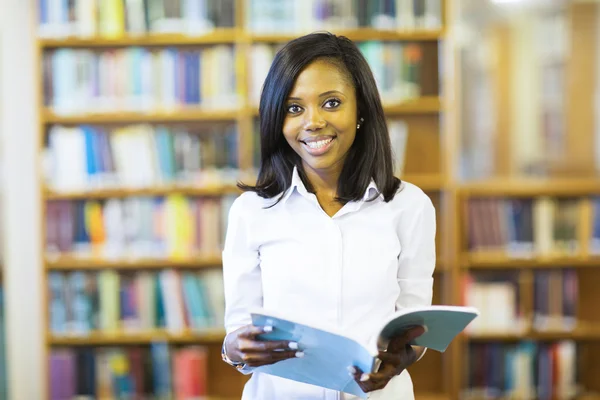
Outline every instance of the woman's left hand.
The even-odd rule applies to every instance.
[[[417,354],[413,348],[409,343],[414,339],[420,336],[425,332],[424,328],[419,326],[406,331],[402,336],[394,338],[390,341],[387,352],[379,352],[379,358],[382,362],[377,373],[366,374],[356,367],[351,372],[358,384],[365,393],[371,391],[383,389],[392,378],[398,375],[415,362],[418,358]]]

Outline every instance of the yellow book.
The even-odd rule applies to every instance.
[[[100,0],[99,7],[99,33],[101,37],[110,38],[122,38],[125,34],[125,24],[123,4],[122,0]]]
[[[120,280],[119,274],[113,270],[104,270],[99,273],[99,290],[100,312],[100,329],[105,333],[115,333],[119,330],[120,312],[120,302],[119,298]]]
[[[92,254],[95,256],[101,256],[106,239],[105,225],[104,225],[103,210],[101,204],[96,201],[89,201],[85,203],[84,215],[85,213],[85,222],[86,228],[89,233]]]
[[[191,254],[193,239],[195,235],[193,231],[193,216],[185,196],[178,194],[167,196],[165,203],[165,216],[167,248],[169,256],[176,259],[188,258]]]

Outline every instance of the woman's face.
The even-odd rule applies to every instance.
[[[346,156],[354,141],[356,135],[357,115],[357,103],[355,89],[348,75],[343,73],[339,68],[330,62],[322,60],[317,60],[307,66],[298,76],[287,100],[286,107],[286,115],[283,126],[283,133],[287,141],[294,151],[302,158],[304,169],[309,168],[318,173],[337,171],[341,171]]]

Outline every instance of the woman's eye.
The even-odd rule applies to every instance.
[[[287,111],[289,112],[287,113],[295,114],[299,113],[302,110],[300,106],[296,105],[289,105]]]
[[[338,99],[329,99],[331,100],[327,100],[325,104],[325,108],[334,108],[338,107],[341,103]]]

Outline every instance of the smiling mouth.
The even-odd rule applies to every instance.
[[[301,140],[302,143],[311,149],[317,150],[325,147],[331,143],[334,139],[334,137],[330,137],[325,139],[314,141],[303,141]]]
[[[313,156],[320,156],[328,152],[332,146],[336,138],[335,135],[331,137],[321,137],[309,140],[300,140],[304,147],[307,152]]]

